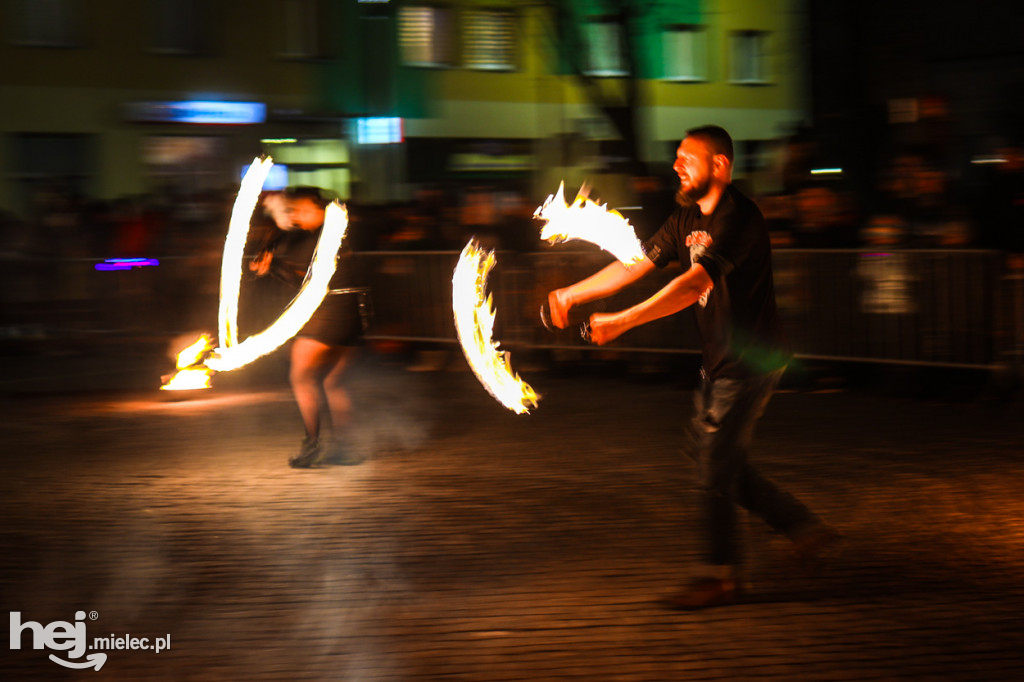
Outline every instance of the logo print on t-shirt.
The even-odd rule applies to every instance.
[[[685,239],[685,244],[689,249],[691,266],[697,263],[697,261],[713,243],[711,235],[704,231],[696,231],[688,234]],[[713,287],[708,287],[701,295],[699,299],[699,303],[701,307],[706,307],[711,292]]]

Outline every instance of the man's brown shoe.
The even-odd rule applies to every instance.
[[[681,610],[694,610],[736,603],[738,593],[735,580],[714,578],[709,577],[695,580],[682,590],[668,597],[665,602],[668,607]]]

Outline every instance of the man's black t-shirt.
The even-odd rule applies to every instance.
[[[685,267],[697,263],[703,266],[715,285],[704,293],[695,308],[703,343],[703,366],[710,378],[741,378],[778,369],[788,363],[790,355],[777,313],[774,291],[769,237],[761,211],[751,200],[729,184],[711,216],[704,216],[698,206],[677,209],[662,226],[643,246],[648,258],[659,268],[677,260]]]

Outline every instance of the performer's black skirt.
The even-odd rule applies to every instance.
[[[298,332],[297,336],[311,338],[325,344],[335,346],[348,346],[357,345],[361,340],[363,329],[363,322],[360,310],[360,293],[340,293],[327,296],[304,327]]]

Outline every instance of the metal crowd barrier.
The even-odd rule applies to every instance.
[[[792,249],[774,251],[775,282],[780,315],[799,358],[979,368],[1020,359],[1024,327],[1024,281],[1002,274],[1004,256],[1001,252],[976,250],[905,250],[893,251]],[[375,252],[362,254],[371,275],[375,310],[372,338],[411,341],[455,342],[450,302],[451,275],[459,254],[452,252]],[[539,323],[538,311],[549,290],[578,280],[598,270],[611,259],[602,253],[553,249],[535,253],[501,253],[487,283],[496,309],[495,336],[505,347],[584,348],[584,341],[570,331],[551,335]],[[622,352],[698,353],[700,342],[692,312],[687,311],[628,332],[609,347]],[[579,322],[595,311],[620,309],[648,296],[681,272],[677,266],[660,272],[616,296],[576,311]]]
[[[798,356],[815,359],[980,368],[1024,361],[1024,280],[1020,272],[1004,272],[1004,253],[978,250],[778,250],[773,253],[779,311]],[[160,266],[117,272],[97,272],[92,259],[54,260],[14,258],[4,257],[0,287],[3,339],[42,337],[58,343],[67,338],[93,335],[130,334],[165,337],[196,329],[216,330],[219,269],[216,259],[165,259]],[[451,308],[451,278],[459,253],[446,251],[389,251],[358,254],[372,292],[373,319],[368,337],[378,341],[455,343],[456,339]],[[532,253],[499,252],[488,282],[496,311],[495,336],[505,348],[584,348],[586,343],[570,330],[552,335],[540,325],[538,311],[549,290],[582,279],[611,261],[603,252],[566,245]],[[701,347],[692,312],[686,311],[627,333],[610,347],[622,352],[697,353]],[[242,336],[268,325],[287,302],[289,293],[267,279],[244,282],[240,326]],[[669,267],[610,299],[576,310],[577,322],[597,310],[615,310],[639,301],[681,272]]]

